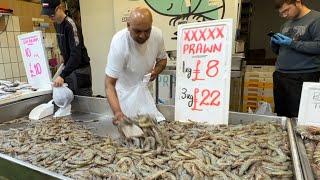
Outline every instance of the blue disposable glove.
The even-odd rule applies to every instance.
[[[289,45],[292,43],[292,38],[291,38],[279,33],[278,33],[274,35],[275,36],[270,39],[277,44],[282,45],[282,44]]]

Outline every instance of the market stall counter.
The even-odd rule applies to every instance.
[[[52,90],[48,89],[41,89],[32,87],[32,85],[25,82],[16,81],[14,82],[0,80],[0,107],[8,104],[20,101],[26,99],[52,93]]]
[[[26,117],[31,110],[38,105],[50,101],[52,96],[48,94],[10,104],[0,107],[0,137],[1,150],[0,159],[0,174],[4,177],[10,179],[66,179],[70,178],[83,179],[113,176],[117,178],[131,178],[135,179],[175,177],[191,177],[192,171],[198,173],[193,176],[225,178],[236,177],[240,175],[247,176],[252,176],[259,171],[254,171],[257,165],[251,165],[260,159],[246,159],[249,157],[262,158],[265,162],[261,166],[265,165],[272,169],[271,161],[276,161],[279,167],[288,167],[292,169],[283,169],[272,174],[281,174],[288,179],[304,179],[293,134],[291,120],[279,117],[261,116],[240,113],[230,112],[229,117],[230,126],[211,126],[190,122],[182,123],[174,121],[174,106],[157,105],[159,110],[170,122],[161,122],[158,127],[150,126],[152,131],[147,132],[155,135],[157,141],[151,145],[146,145],[139,149],[133,145],[140,140],[134,139],[132,144],[124,144],[118,141],[120,135],[117,128],[112,123],[112,112],[105,98],[83,97],[76,96],[72,103],[72,115],[65,118],[54,119],[50,117],[39,121],[30,121]],[[234,137],[233,132],[242,133],[255,132],[253,136],[271,139],[267,137],[263,137],[263,133],[271,133],[261,128],[270,128],[283,135],[288,147],[285,153],[279,148],[263,149],[253,144],[241,145],[239,140],[230,138]],[[267,159],[261,155],[251,155],[250,147],[258,151],[272,154],[275,158]],[[234,149],[229,149],[224,145],[219,147],[220,153],[214,152],[213,144],[217,145],[220,143],[229,143]],[[200,155],[196,152],[201,151],[200,146],[208,149],[206,156]],[[239,162],[235,156],[241,157],[245,159]],[[160,137],[167,137],[166,141],[160,141]],[[225,149],[232,154],[223,154]],[[148,123],[144,123],[142,127],[147,127]],[[215,132],[224,132],[218,136]],[[241,137],[249,141],[250,137]],[[282,160],[276,159],[280,154]],[[262,148],[270,145],[262,144]],[[150,143],[153,138],[148,136]],[[167,131],[177,131],[169,134]],[[178,142],[185,142],[184,146]],[[259,176],[265,175],[263,171]],[[235,167],[233,173],[231,167]]]

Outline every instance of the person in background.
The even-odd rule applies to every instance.
[[[298,117],[299,108],[303,82],[319,82],[320,74],[320,13],[310,9],[303,4],[302,0],[275,0],[275,6],[281,17],[286,18],[288,21],[281,26],[280,33],[275,34],[271,39],[271,46],[274,53],[277,54],[276,70],[273,74],[274,91],[275,111],[278,116],[286,116],[290,118],[294,117]]]
[[[61,73],[54,81],[54,86],[57,87],[61,86],[65,83],[67,83],[69,88],[72,90],[75,95],[86,96],[92,96],[92,79],[91,74],[90,59],[88,55],[86,47],[84,46],[84,42],[83,38],[82,31],[79,25],[74,22],[71,18],[66,15],[61,5],[60,0],[41,0],[42,6],[42,15],[47,15],[53,21],[56,30],[59,48],[61,52],[62,61],[65,66]]]
[[[115,116],[114,124],[119,124],[126,116],[120,106],[121,99],[119,99],[119,94],[132,87],[142,80],[146,74],[151,73],[150,81],[153,81],[164,69],[166,67],[167,59],[162,32],[157,28],[152,26],[152,14],[146,7],[136,7],[130,14],[129,20],[127,23],[127,28],[120,31],[115,34],[112,40],[108,56],[108,62],[105,71],[106,75],[105,80],[105,86],[106,96]]]

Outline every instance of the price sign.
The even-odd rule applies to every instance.
[[[34,32],[21,35],[18,36],[20,47],[27,76],[29,84],[30,84],[34,87],[42,89],[51,89],[51,73],[50,73],[48,61],[44,45],[42,33],[41,31],[36,31]]]
[[[227,19],[223,20],[209,21],[198,23],[186,24],[178,26],[177,70],[175,114],[175,120],[184,121],[190,120],[200,122],[206,122],[210,124],[228,124],[229,106],[230,79],[231,73],[232,41],[232,19]]]
[[[305,125],[320,126],[320,119],[319,121],[320,113],[320,83],[318,83],[304,82],[301,97],[300,105],[299,109],[298,122],[299,125]]]

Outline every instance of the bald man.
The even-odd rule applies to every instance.
[[[122,98],[128,96],[128,90],[141,82],[146,74],[151,73],[150,81],[153,81],[164,69],[166,67],[167,59],[162,32],[157,28],[152,26],[152,21],[153,21],[151,12],[147,8],[141,7],[136,7],[131,13],[126,28],[116,33],[113,38],[111,44],[108,57],[108,62],[105,71],[106,75],[105,80],[105,90],[107,99],[111,107],[115,117],[114,120],[114,124],[120,123],[126,116],[128,109],[123,108],[125,105]],[[146,106],[153,106],[146,101]]]

